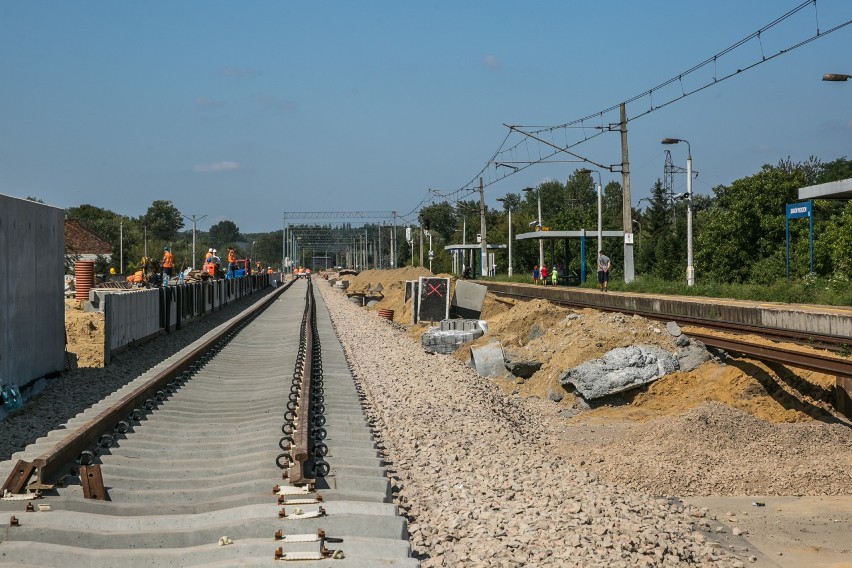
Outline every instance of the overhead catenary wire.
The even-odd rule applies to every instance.
[[[817,0],[806,0],[749,35],[682,72],[619,103],[577,119],[554,125],[515,125],[503,124],[510,130],[482,168],[464,185],[454,192],[474,191],[480,177],[485,176],[491,165],[495,165],[495,174],[500,164],[512,163],[513,167],[504,169],[484,183],[486,187],[537,164],[544,163],[557,154],[562,153],[579,156],[569,150],[606,132],[617,130],[617,124],[604,123],[604,116],[614,112],[622,106],[648,98],[649,107],[627,118],[627,123],[640,118],[771,60],[848,26],[852,20],[842,22],[824,31],[820,30],[817,8]],[[808,7],[814,6],[816,30],[812,36],[769,55],[764,52],[763,37],[766,32]],[[719,76],[718,64],[721,59],[756,38],[759,44],[760,57],[751,63]],[[548,153],[541,153],[535,158],[528,154],[528,164],[516,167],[520,161],[516,159],[502,159],[502,156],[511,156],[531,138],[553,150]],[[692,89],[687,89],[683,79],[711,65],[713,69],[712,78]],[[542,139],[537,135],[547,132],[551,134],[556,130],[562,130],[566,141],[564,147]],[[678,96],[658,99],[654,104],[655,94],[676,82],[681,86]],[[582,139],[571,144],[568,139],[568,129],[580,129],[583,133]],[[586,122],[597,118],[602,123],[594,127],[597,131],[590,136],[586,134]],[[506,145],[513,133],[521,134],[524,138],[507,147]],[[614,172],[619,165],[605,166],[593,160],[586,161]]]

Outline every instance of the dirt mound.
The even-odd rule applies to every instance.
[[[676,350],[674,339],[667,331],[664,324],[641,317],[586,309],[574,310],[553,304],[545,300],[518,301],[499,297],[489,293],[486,297],[482,316],[489,324],[489,332],[474,343],[459,350],[454,356],[463,361],[469,361],[470,349],[497,340],[511,358],[540,361],[543,367],[530,378],[520,383],[502,380],[497,382],[505,393],[546,398],[551,394],[562,396],[559,405],[564,408],[572,407],[577,399],[563,390],[557,379],[564,371],[616,348],[639,344],[655,345],[671,352]],[[672,373],[645,387],[604,401],[604,406],[582,414],[575,419],[626,419],[644,422],[660,416],[676,416],[689,411],[706,401],[721,402],[763,420],[775,423],[803,422],[830,417],[834,377],[740,357],[731,357],[724,365],[714,362],[704,363],[693,371]],[[393,271],[366,271],[349,281],[364,290],[382,283],[384,298],[377,307],[394,310],[394,322],[408,326],[411,318],[409,305],[404,303],[404,281],[428,274],[427,270],[407,268]],[[409,329],[409,335],[418,340],[426,325],[420,324]],[[451,290],[456,281],[451,278]]]
[[[404,286],[405,280],[415,280],[421,277],[435,276],[425,268],[406,267],[392,270],[365,270],[354,276],[347,275],[340,278],[349,281],[349,286],[346,291],[349,294],[364,294],[368,293],[370,289],[379,284],[386,289],[391,285],[397,285]]]
[[[75,300],[65,300],[65,309],[66,351],[76,358],[76,366],[83,368],[99,368],[104,366],[104,314],[100,312],[83,312],[82,307],[82,302]]]

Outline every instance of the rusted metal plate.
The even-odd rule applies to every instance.
[[[103,481],[100,464],[93,464],[86,466],[80,466],[79,472],[82,490],[86,499],[103,500],[109,500]]]
[[[835,407],[838,411],[852,420],[852,378],[840,376],[836,377],[835,394],[836,398]]]
[[[13,494],[20,494],[34,472],[35,467],[32,463],[22,460],[18,460],[12,471],[10,473],[0,491],[1,496],[7,491]]]

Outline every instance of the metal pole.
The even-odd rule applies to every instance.
[[[620,109],[620,121],[622,162],[621,166],[622,170],[622,193],[623,201],[622,205],[623,223],[623,229],[624,233],[632,233],[632,210],[630,190],[630,172],[628,155],[626,105],[621,102]],[[631,283],[634,279],[634,263],[633,244],[625,242],[623,246],[624,248],[624,279],[625,283]]]
[[[512,211],[509,207],[509,231],[508,254],[508,275],[510,278],[513,274],[512,257]]]
[[[487,248],[486,225],[485,213],[484,192],[483,178],[481,176],[479,180],[480,208],[480,222],[481,226],[480,230],[481,236],[481,275],[484,277],[488,276],[488,257]]]
[[[123,220],[120,220],[120,272],[122,275],[124,271],[123,256]]]
[[[420,219],[419,241],[420,245],[420,257],[419,262],[420,260],[419,266],[422,268],[424,264],[423,237],[423,226],[422,219]]]
[[[603,250],[602,243],[602,187],[600,181],[597,185],[597,219],[598,241],[598,251]]]
[[[393,232],[391,241],[391,268],[396,269],[397,267],[397,257],[396,240],[397,236],[396,213],[397,212],[393,211]]]
[[[692,164],[691,149],[687,141],[688,148],[687,171],[687,270],[687,286],[693,286],[695,282],[695,272],[693,262],[693,217],[692,202],[693,198],[692,189]]]
[[[538,225],[539,231],[543,231],[542,214],[540,192],[540,186],[538,186],[537,189],[538,215]],[[544,264],[544,260],[543,239],[539,239],[539,268]]]

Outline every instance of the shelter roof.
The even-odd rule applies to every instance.
[[[539,231],[519,234],[515,236],[515,240],[540,239],[544,240],[553,239],[580,238],[580,237],[595,238],[599,235],[597,230],[575,230],[573,231]],[[605,230],[601,231],[602,237],[623,237],[623,231],[609,231]]]
[[[481,249],[481,244],[477,243],[471,244],[451,244],[444,247],[445,250],[477,250]],[[508,245],[502,244],[487,244],[487,249],[491,250],[498,249],[506,249]]]
[[[852,178],[842,180],[804,187],[798,190],[798,194],[799,200],[816,199],[852,199]]]

